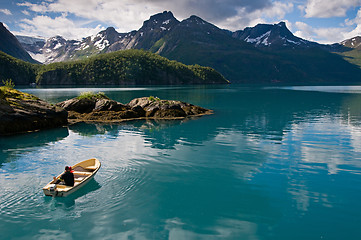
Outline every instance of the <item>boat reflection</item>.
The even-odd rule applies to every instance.
[[[101,188],[101,186],[93,177],[86,185],[80,188],[80,189],[66,197],[54,197],[44,196],[44,202],[56,208],[58,207],[62,207],[68,210],[70,208],[74,207],[75,204],[77,199],[84,197],[86,195],[90,194],[95,191]]]

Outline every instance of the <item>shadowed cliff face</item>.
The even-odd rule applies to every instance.
[[[9,31],[6,29],[2,22],[0,22],[0,51],[2,51],[16,58],[32,63],[38,63],[38,62],[31,58],[31,57],[28,53],[22,46],[15,36]]]
[[[0,135],[6,135],[23,132],[33,131],[47,128],[58,127],[67,124],[67,112],[63,109],[52,105],[32,95],[28,94],[9,88],[1,87],[0,90]]]

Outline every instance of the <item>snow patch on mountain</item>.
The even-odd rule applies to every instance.
[[[28,52],[31,57],[39,62],[44,63],[46,60],[46,56],[42,53],[38,53],[38,54],[28,51]]]
[[[269,31],[256,38],[251,38],[248,36],[245,40],[246,42],[251,43],[255,43],[256,45],[263,44],[268,45],[268,44],[267,40],[271,33],[271,31]]]
[[[104,39],[104,37],[102,37],[102,38],[94,43],[94,46],[101,51],[103,50],[110,45],[108,40]]]
[[[57,43],[53,48],[55,50],[61,48],[63,45],[61,43]]]

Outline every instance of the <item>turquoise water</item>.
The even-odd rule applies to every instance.
[[[113,99],[125,103],[136,97],[153,95],[165,99],[176,99],[213,109],[215,114],[197,119],[180,121],[134,121],[115,125],[101,124],[79,124],[67,127],[8,137],[0,137],[0,239],[346,239],[360,239],[361,229],[361,87],[305,87],[257,88],[234,86],[209,87],[104,88],[91,90],[104,92]],[[98,158],[102,163],[102,167],[93,180],[82,189],[66,198],[53,198],[44,196],[41,189],[52,177],[60,172],[64,167],[92,157]],[[54,103],[73,97],[88,89],[22,89]]]

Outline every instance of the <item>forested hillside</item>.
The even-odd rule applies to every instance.
[[[40,65],[34,64],[29,63],[15,58],[7,54],[0,51],[0,84],[2,80],[12,79],[11,80],[18,85],[22,85],[27,84],[34,82],[35,82],[36,73],[36,69],[40,67]]]
[[[96,56],[83,60],[67,62],[55,63],[47,65],[41,65],[31,64],[14,58],[4,53],[0,53],[0,71],[1,79],[12,79],[17,84],[27,84],[35,82],[39,85],[71,85],[75,84],[88,85],[170,85],[193,84],[223,84],[228,82],[223,76],[211,68],[197,65],[188,66],[178,62],[169,60],[156,54],[141,50],[125,50]]]

